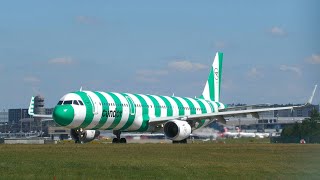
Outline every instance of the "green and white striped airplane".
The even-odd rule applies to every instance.
[[[258,118],[258,112],[275,110],[292,109],[297,107],[292,106],[290,107],[272,108],[241,110],[236,110],[228,107],[220,101],[223,53],[218,52],[214,59],[209,76],[201,96],[197,98],[170,96],[163,96],[144,94],[118,93],[114,92],[88,91],[81,90],[69,93],[63,96],[55,107],[52,115],[33,114],[34,105],[32,97],[29,109],[29,114],[35,117],[40,117],[48,119],[53,119],[59,126],[70,128],[72,137],[74,138],[76,143],[81,143],[90,141],[99,135],[99,130],[112,130],[117,137],[113,139],[113,143],[126,143],[126,139],[120,137],[121,132],[154,132],[162,130],[167,138],[171,139],[175,143],[186,143],[186,139],[189,137],[193,130],[205,127],[216,120],[225,124],[225,117],[230,116],[244,114],[251,114]]]

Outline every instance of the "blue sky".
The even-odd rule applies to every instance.
[[[319,1],[288,1],[243,1],[239,2],[231,1],[122,1],[113,2],[109,1],[13,1],[1,2],[0,9],[0,108],[10,108],[27,107],[31,96],[39,93],[46,97],[46,107],[53,107],[61,96],[68,92],[75,91],[82,87],[87,90],[95,90],[170,95],[195,97],[201,94],[208,75],[210,66],[217,51],[224,51],[222,101],[228,103],[245,103],[249,104],[266,103],[304,103],[310,95],[315,83],[320,85],[320,14],[317,9],[320,5]],[[319,90],[316,95],[316,103],[320,102]]]

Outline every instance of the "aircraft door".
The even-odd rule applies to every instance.
[[[88,99],[89,97],[90,102],[92,105],[92,113],[94,114],[98,114],[98,106],[97,102],[93,101],[89,94],[87,94]]]
[[[133,102],[133,101],[130,96],[125,96],[128,102],[129,107],[129,111],[130,115],[134,115],[136,111],[136,108]]]
[[[207,102],[213,111],[213,112],[217,111],[214,109],[214,107],[211,102],[207,100]]]

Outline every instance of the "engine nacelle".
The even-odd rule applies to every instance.
[[[168,121],[164,126],[164,134],[170,139],[176,141],[180,141],[185,139],[189,137],[191,133],[191,126],[187,123],[189,122],[178,120],[171,120],[173,121]]]
[[[73,139],[77,142],[79,142],[84,143],[89,142],[93,140],[99,136],[100,135],[100,131],[96,130],[87,130],[75,129],[71,129],[71,133],[70,133]]]

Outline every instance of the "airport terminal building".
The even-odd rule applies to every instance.
[[[255,130],[262,131],[265,129],[283,129],[284,127],[285,126],[289,124],[293,124],[297,122],[300,123],[306,118],[310,117],[311,113],[311,111],[315,109],[315,110],[319,111],[319,105],[309,105],[311,106],[306,106],[302,108],[296,109],[292,111],[291,110],[287,110],[273,111],[263,112],[259,113],[259,119],[256,118],[251,115],[247,115],[231,117],[227,119],[226,118],[227,124],[227,126],[231,126],[238,127],[243,130]],[[271,108],[276,107],[293,106],[292,104],[281,105],[275,104],[273,105],[251,106],[250,106],[245,109]],[[294,106],[299,106],[300,105],[296,105]]]

